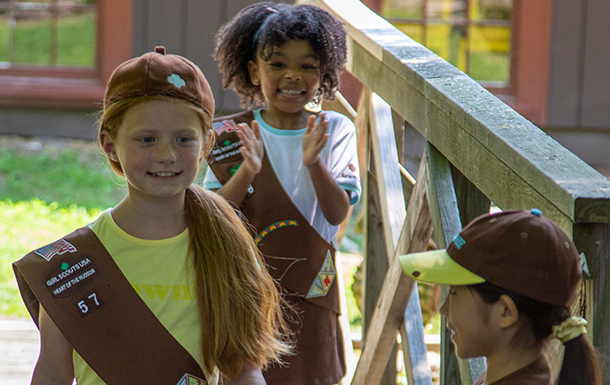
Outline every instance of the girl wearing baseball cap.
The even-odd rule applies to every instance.
[[[512,211],[482,216],[469,223],[446,249],[399,256],[404,272],[416,280],[450,285],[449,294],[440,311],[446,318],[458,356],[464,359],[485,356],[487,361],[487,371],[474,384],[505,385],[551,385],[551,371],[543,356],[543,346],[552,338],[557,338],[565,345],[564,357],[557,384],[562,385],[574,384],[601,385],[601,377],[595,352],[585,337],[587,321],[582,318],[571,315],[570,308],[576,298],[581,277],[580,258],[575,246],[563,230],[541,214],[540,210]]]
[[[213,144],[214,99],[206,78],[195,64],[178,55],[166,55],[164,47],[156,47],[155,51],[127,61],[117,67],[108,82],[99,132],[100,144],[113,169],[127,180],[128,194],[116,207],[107,210],[92,224],[30,254],[15,264],[24,299],[41,332],[41,350],[31,384],[72,384],[75,377],[79,385],[94,384],[203,384],[216,385],[224,379],[225,383],[264,384],[261,368],[290,352],[291,346],[286,342],[279,294],[248,231],[225,199],[192,184]]]

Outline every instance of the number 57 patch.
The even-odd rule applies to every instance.
[[[102,307],[104,303],[97,293],[93,292],[81,299],[74,302],[75,305],[79,313],[83,318],[87,316]]]

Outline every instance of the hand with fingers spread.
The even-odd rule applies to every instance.
[[[254,175],[259,173],[261,169],[264,152],[264,147],[260,132],[258,122],[254,120],[251,128],[245,122],[238,125],[239,129],[237,133],[242,143],[242,146],[240,150],[243,157],[243,162],[240,167],[244,167],[245,168]]]
[[[327,141],[328,137],[326,131],[328,123],[325,118],[325,113],[323,112],[319,114],[319,121],[316,125],[316,116],[311,116],[308,118],[306,131],[303,137],[303,163],[307,168],[321,161],[319,155]]]

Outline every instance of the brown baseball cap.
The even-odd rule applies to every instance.
[[[581,278],[580,258],[576,248],[566,233],[537,209],[529,211],[508,211],[480,216],[467,225],[455,238],[446,250],[436,250],[428,252],[407,254],[399,257],[404,272],[415,279],[428,282],[457,285],[470,285],[487,282],[535,300],[559,306],[570,306],[576,297],[577,288]]]
[[[121,64],[113,71],[107,84],[104,100],[104,109],[109,105],[119,100],[142,96],[167,96],[186,100],[201,108],[213,119],[215,107],[213,95],[208,82],[199,67],[184,57],[178,55],[166,54],[165,47],[155,47],[154,52],[150,52],[136,58],[131,59]]]

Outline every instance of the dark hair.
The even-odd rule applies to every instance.
[[[553,326],[558,325],[571,316],[569,308],[534,300],[487,282],[469,286],[478,293],[484,302],[490,304],[496,303],[502,295],[507,295],[513,300],[519,312],[528,322],[536,340],[540,345],[552,334]],[[598,359],[595,351],[583,335],[564,343],[564,355],[561,369],[557,385],[581,384],[586,385],[601,385],[601,377]]]
[[[233,89],[240,97],[242,106],[249,106],[256,102],[265,102],[261,89],[251,83],[248,67],[248,61],[255,60],[257,52],[263,60],[267,60],[274,46],[280,46],[292,39],[306,40],[310,43],[320,62],[320,96],[332,100],[339,85],[339,78],[344,69],[346,58],[346,34],[341,22],[321,8],[308,4],[290,5],[266,1],[249,6],[243,9],[231,20],[220,28],[215,39],[215,58],[218,62],[219,69],[223,77],[223,87]]]

